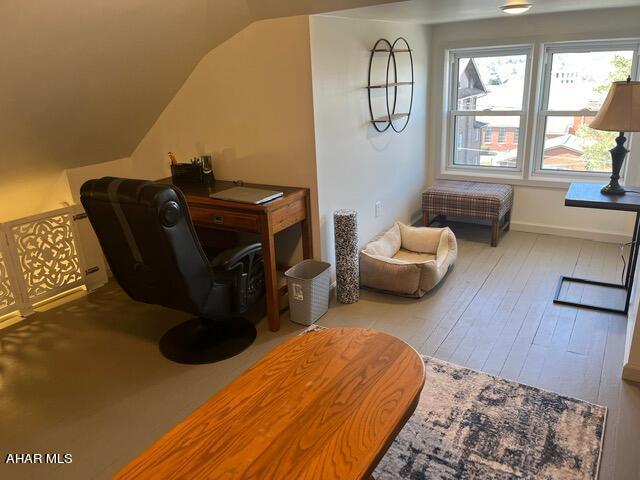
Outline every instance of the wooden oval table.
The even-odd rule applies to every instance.
[[[117,479],[158,479],[175,478],[224,480],[229,479],[360,479],[368,477],[416,407],[424,382],[425,369],[422,359],[412,347],[388,334],[367,329],[345,328],[317,330],[296,337],[280,345],[194,412],[116,474]]]

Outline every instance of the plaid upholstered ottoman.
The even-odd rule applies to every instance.
[[[513,204],[513,187],[508,185],[461,181],[440,180],[426,190],[423,194],[422,204],[423,210],[423,222],[426,227],[435,220],[444,222],[447,215],[492,221],[492,228],[491,245],[495,247],[498,243],[502,232],[509,231],[511,211]],[[436,215],[432,220],[431,215]]]

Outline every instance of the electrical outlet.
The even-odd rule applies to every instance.
[[[381,216],[382,214],[383,205],[381,201],[377,201],[375,204],[375,216],[376,218]]]

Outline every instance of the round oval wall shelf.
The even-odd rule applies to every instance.
[[[414,83],[414,74],[412,52],[408,43],[403,37],[399,37],[392,43],[384,38],[378,40],[371,51],[368,76],[368,100],[372,126],[379,132],[383,132],[391,128],[398,133],[402,132],[406,127],[409,121],[412,107]],[[375,57],[387,53],[386,72],[385,81],[380,83],[372,83],[372,69]],[[374,112],[372,104],[372,92],[376,89],[385,89],[386,111]],[[410,78],[399,78],[396,54],[408,54],[410,70]],[[406,111],[397,111],[398,103],[398,94],[399,88],[410,88],[409,104]]]

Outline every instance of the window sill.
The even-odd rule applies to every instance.
[[[567,186],[572,183],[596,183],[603,182],[604,184],[608,183],[611,173],[586,173],[586,172],[574,174],[569,172],[555,173],[550,173],[536,172],[531,174],[527,180],[533,184],[548,184],[565,185]],[[624,179],[621,179],[621,183],[624,183]]]
[[[532,175],[527,178],[523,177],[522,172],[509,173],[500,171],[483,172],[455,171],[447,170],[437,174],[435,179],[448,180],[456,180],[486,182],[504,183],[516,186],[541,188],[560,189],[567,189],[571,183],[575,182],[592,183],[607,183],[610,175],[577,176],[573,177],[566,175]]]
[[[439,176],[463,179],[468,177],[472,179],[474,178],[478,179],[483,178],[496,179],[523,180],[523,174],[521,170],[515,169],[512,171],[505,169],[499,169],[495,167],[475,167],[474,171],[467,167],[453,167],[440,172]]]

